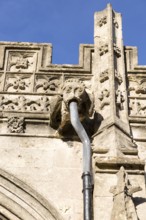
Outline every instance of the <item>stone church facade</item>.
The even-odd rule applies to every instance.
[[[138,66],[137,47],[123,46],[122,29],[122,21],[121,14],[114,11],[109,3],[105,10],[95,13],[94,22],[94,45],[86,44],[80,45],[78,65],[56,65],[51,63],[52,53],[52,44],[0,42],[0,141],[1,145],[0,150],[1,157],[0,164],[0,220],[92,220],[146,220],[146,210],[145,187],[146,129],[146,66]],[[84,159],[84,142],[77,134],[71,124],[70,104],[76,102],[79,118],[91,143],[91,156],[91,164],[89,190],[91,204],[89,218],[84,215],[85,207],[82,190],[82,181],[81,177],[85,172],[83,164],[87,165]]]

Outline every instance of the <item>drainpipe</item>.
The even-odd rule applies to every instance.
[[[92,204],[92,198],[91,193],[92,193],[91,174],[91,146],[89,138],[84,128],[81,123],[79,118],[77,102],[75,101],[71,101],[69,105],[71,123],[74,128],[80,139],[83,144],[83,172],[82,176],[83,182],[83,197],[84,215],[84,220],[91,220],[92,218],[92,208],[91,210]]]

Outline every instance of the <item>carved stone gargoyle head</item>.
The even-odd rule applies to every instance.
[[[66,80],[64,84],[62,89],[63,93],[63,100],[66,105],[67,109],[68,107],[70,102],[72,101],[76,101],[78,104],[79,107],[85,100],[86,98],[87,93],[86,95],[85,87],[83,83],[83,82],[78,79],[69,79],[67,80]]]
[[[80,120],[83,120],[90,117],[92,115],[93,111],[93,97],[86,92],[84,83],[79,79],[74,78],[70,78],[65,81],[62,87],[62,96],[57,96],[59,97],[54,98],[53,102],[50,107],[51,110],[50,115],[50,125],[55,128],[57,128],[60,133],[62,133],[62,130],[66,130],[64,128],[70,124],[69,107],[70,102],[72,101],[76,101],[78,105],[78,109]]]

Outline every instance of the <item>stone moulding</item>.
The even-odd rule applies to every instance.
[[[145,171],[144,170],[145,163],[144,160],[142,160],[135,158],[128,158],[124,157],[118,158],[114,157],[109,159],[105,157],[96,157],[95,162],[95,172],[98,173],[117,173],[121,166],[124,166],[125,170],[126,168],[127,173],[132,174],[144,175]]]
[[[63,220],[59,213],[55,209],[51,204],[50,202],[45,200],[42,196],[32,189],[27,185],[21,181],[11,174],[8,173],[3,170],[0,170],[0,205],[1,203],[0,209],[0,213],[2,210],[2,213],[6,213],[6,218],[11,219],[15,219],[17,216],[17,219],[32,220],[59,220]]]

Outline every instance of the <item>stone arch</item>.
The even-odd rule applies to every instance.
[[[1,169],[0,170],[0,212],[1,214],[0,219],[9,220],[63,220],[63,219],[57,211],[51,204],[48,200],[45,199],[39,194],[27,185],[12,175]]]

